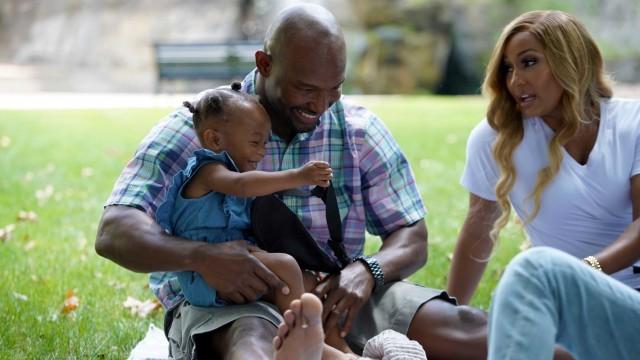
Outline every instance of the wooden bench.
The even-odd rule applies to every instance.
[[[157,76],[156,91],[159,91],[163,80],[240,80],[255,67],[255,51],[263,48],[263,43],[259,42],[239,42],[215,43],[154,43]]]

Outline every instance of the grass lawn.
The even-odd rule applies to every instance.
[[[96,255],[93,249],[95,234],[102,208],[116,178],[144,135],[169,109],[148,110],[66,110],[44,111],[0,111],[0,230],[12,229],[11,236],[0,243],[0,322],[3,326],[0,342],[0,359],[9,358],[126,358],[133,345],[142,337],[150,322],[162,327],[162,313],[157,312],[145,318],[134,316],[122,304],[129,295],[143,301],[154,297],[146,286],[147,276],[128,271]],[[463,167],[466,137],[476,122],[482,118],[485,104],[482,99],[471,97],[450,98],[422,96],[367,98],[361,102],[382,117],[409,158],[428,209],[429,263],[412,277],[413,281],[435,287],[444,287],[456,236],[465,214],[468,196],[458,182]],[[473,303],[486,309],[501,270],[518,248],[523,237],[519,229],[509,228],[505,232]],[[68,289],[72,291],[79,301],[78,308],[65,315],[61,312]],[[374,252],[380,242],[371,237],[367,244],[367,251]]]

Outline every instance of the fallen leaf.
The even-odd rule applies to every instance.
[[[0,147],[5,148],[9,147],[11,143],[11,139],[8,136],[4,135],[1,137],[0,138]]]
[[[130,296],[129,295],[125,301],[124,300],[123,306],[130,310],[131,315],[137,315],[142,318],[147,317],[151,313],[161,307],[160,303],[156,300],[149,300],[141,301]]]
[[[15,230],[15,225],[13,224],[9,224],[4,227],[5,228],[0,228],[0,239],[3,243],[9,240],[11,240],[13,233],[14,228]]]
[[[24,249],[26,251],[30,251],[36,246],[36,242],[33,240],[32,240],[25,244]]]
[[[69,289],[66,293],[64,302],[63,307],[61,311],[64,314],[68,314],[76,310],[79,304],[79,300],[77,296],[75,294],[73,290]]]
[[[18,300],[23,301],[28,301],[28,297],[26,295],[15,292],[13,292],[13,296]]]
[[[17,219],[19,221],[28,221],[33,222],[37,221],[38,217],[36,213],[33,211],[24,211],[20,210],[18,214]]]
[[[40,205],[41,205],[53,195],[54,191],[54,189],[52,185],[48,185],[43,189],[37,190],[35,195]]]

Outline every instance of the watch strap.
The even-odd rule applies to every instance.
[[[381,288],[384,284],[384,274],[378,260],[372,257],[368,256],[359,256],[355,258],[354,257],[353,262],[359,261],[363,263],[368,269],[372,275],[374,280],[374,285],[373,292],[375,292]]]

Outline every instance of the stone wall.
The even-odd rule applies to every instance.
[[[523,1],[501,0],[351,0],[356,16],[360,18],[366,40],[359,50],[353,68],[353,90],[368,93],[392,93],[433,92],[445,94],[479,93],[485,65],[496,40],[503,27],[522,12],[538,9],[560,9],[574,14],[585,24],[596,40],[605,56],[607,69],[618,82],[640,83],[640,39],[638,35],[640,14],[640,0],[535,0]]]
[[[160,41],[191,42],[212,42],[236,39],[261,39],[276,11],[295,0],[137,0],[3,0],[0,5],[0,83],[6,78],[14,79],[10,85],[18,89],[41,91],[101,91],[146,92],[153,90],[156,82],[153,43]],[[575,13],[585,23],[600,45],[606,57],[608,68],[620,82],[640,82],[640,38],[637,33],[640,16],[640,0],[544,0],[534,1],[488,0],[313,0],[331,9],[343,25],[348,45],[348,74],[346,91],[360,93],[404,93],[427,92],[450,93],[477,93],[488,55],[502,27],[517,14],[538,7],[558,8]],[[185,82],[176,84],[172,91],[191,91],[216,85],[209,82]],[[18,69],[14,75],[8,74],[10,69]]]
[[[235,39],[262,39],[267,22],[262,20],[273,16],[273,2],[259,1],[150,0],[129,1],[123,0],[4,0],[0,6],[0,62],[28,66],[35,69],[36,75],[51,82],[51,86],[71,91],[82,88],[92,89],[97,91],[119,89],[126,91],[148,91],[154,87],[155,75],[153,44],[160,41],[191,42],[220,42]]]

